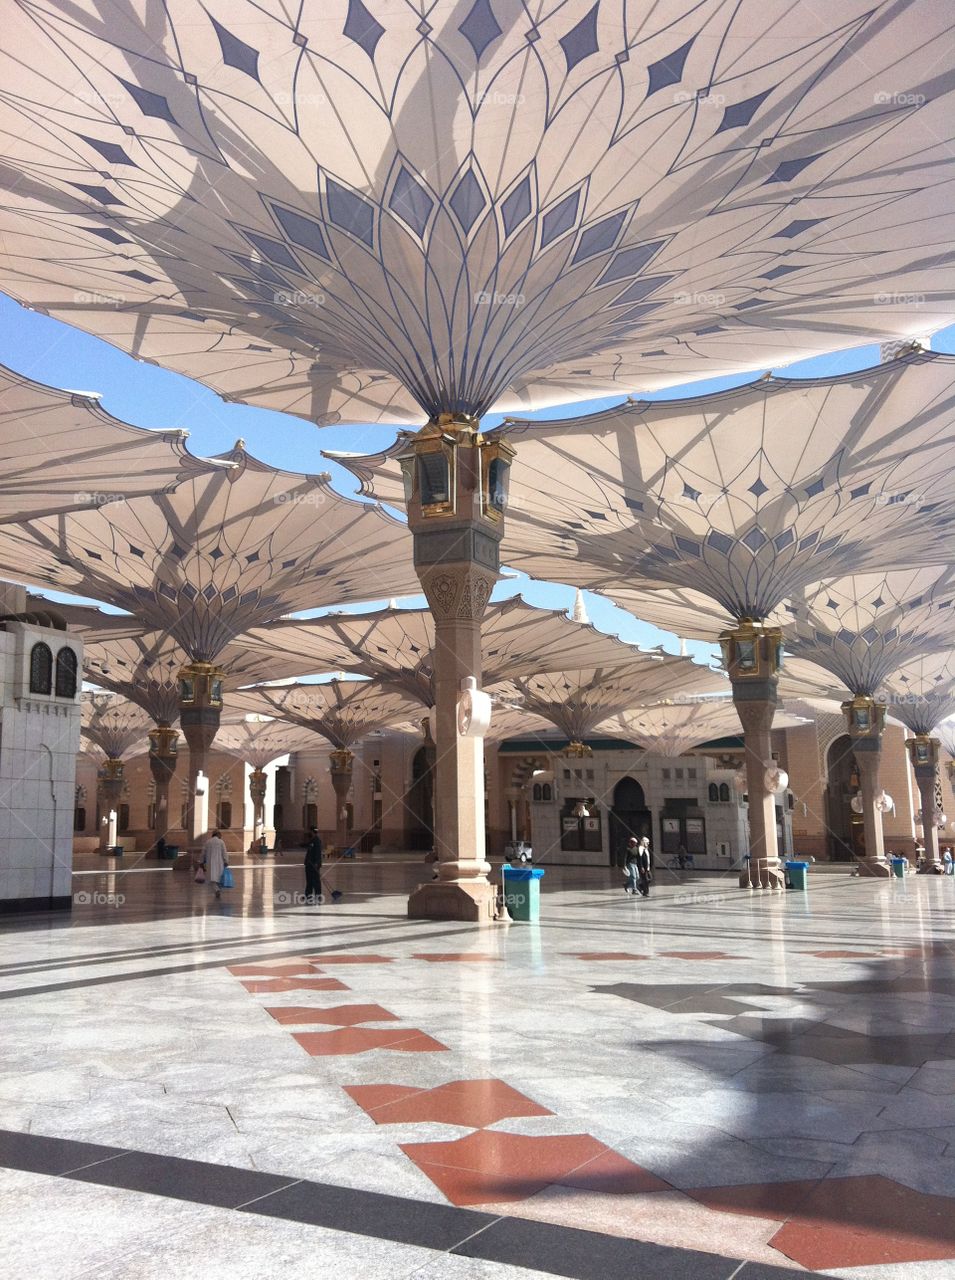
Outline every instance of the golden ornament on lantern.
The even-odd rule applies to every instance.
[[[583,759],[592,757],[593,753],[592,748],[581,741],[577,740],[571,740],[566,746],[561,753],[565,758],[572,759]]]
[[[781,628],[744,618],[737,627],[723,632],[719,638],[724,666],[732,681],[745,680],[765,680],[776,676],[783,666],[783,637]]]
[[[203,661],[194,661],[183,666],[178,674],[180,701],[183,706],[194,706],[221,709],[223,702],[223,689],[224,671],[212,663]]]
[[[909,753],[912,765],[917,768],[937,767],[941,743],[938,739],[925,734],[918,734],[906,741],[906,748]]]
[[[841,704],[841,709],[846,719],[848,734],[854,739],[868,739],[880,737],[884,729],[887,710],[886,704],[879,702],[867,695],[856,695],[852,699]]]
[[[485,438],[480,432],[478,420],[467,415],[446,413],[425,425],[412,439],[410,451],[397,457],[402,473],[405,501],[411,513],[427,520],[446,518],[483,518],[493,523],[501,523],[506,509],[510,467],[515,450],[501,438]],[[470,462],[462,456],[464,450],[476,450],[477,458]]]

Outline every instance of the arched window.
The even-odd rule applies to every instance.
[[[86,825],[86,808],[81,806],[74,809],[74,832],[84,832]]]
[[[312,827],[317,827],[318,821],[317,804],[309,802],[305,804],[303,808],[303,826],[306,831],[310,831]]]
[[[542,787],[541,784],[534,784],[532,795],[533,801],[538,803],[542,801],[543,797]]]
[[[51,649],[44,642],[37,642],[32,648],[30,658],[30,693],[50,694],[52,689],[52,683],[53,661]]]
[[[64,647],[59,650],[56,657],[55,692],[57,697],[68,698],[75,698],[77,687],[77,660],[75,651],[68,647]]]
[[[219,802],[217,809],[217,827],[226,829],[232,827],[232,805],[230,801],[224,800]]]
[[[553,798],[552,792],[552,788],[550,784],[543,784],[542,791],[542,798],[544,802],[551,802]]]
[[[715,783],[710,783],[708,789],[708,797],[710,802],[718,802],[719,798],[719,786]]]
[[[719,798],[721,802],[729,802],[730,798],[730,794],[729,785],[725,782],[720,784],[719,789]]]

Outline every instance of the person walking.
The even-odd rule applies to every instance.
[[[223,873],[228,864],[226,854],[226,847],[221,837],[220,831],[216,829],[204,845],[201,864],[205,872],[206,881],[215,886],[215,897],[220,899],[221,895]]]
[[[310,904],[314,905],[316,897],[322,897],[321,873],[323,862],[323,844],[316,827],[311,827],[304,860],[305,876],[305,895]]]
[[[624,870],[627,880],[624,891],[629,895],[636,895],[638,891],[638,882],[639,878],[638,867],[638,851],[639,843],[636,837],[630,837],[627,843]]]
[[[636,852],[637,887],[642,896],[649,897],[652,874],[652,856],[649,839],[646,835],[640,839]]]

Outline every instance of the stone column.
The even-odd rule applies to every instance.
[[[859,694],[841,705],[846,718],[847,730],[853,745],[853,754],[859,770],[865,845],[865,856],[859,863],[860,876],[885,878],[891,875],[891,869],[885,857],[882,816],[878,803],[882,794],[879,775],[886,706],[875,701],[871,696]]]
[[[254,767],[250,773],[248,781],[249,793],[253,808],[253,831],[254,841],[258,842],[265,830],[265,805],[268,779],[265,771]]]
[[[155,820],[154,847],[160,839],[165,839],[169,829],[169,819],[168,802],[170,785],[176,770],[178,759],[178,732],[166,724],[158,724],[149,734],[149,766],[155,786]]]
[[[108,758],[98,772],[98,789],[101,805],[99,840],[99,852],[104,852],[108,846],[109,833],[108,818],[110,810],[118,811],[122,796],[124,784],[124,765],[122,760],[117,758]]]
[[[190,776],[187,803],[186,836],[192,850],[199,849],[205,832],[196,830],[197,813],[195,801],[196,781],[200,772],[208,778],[208,753],[218,731],[222,709],[222,689],[223,671],[209,662],[195,661],[184,666],[179,672],[180,702],[180,724],[189,749]]]
[[[730,677],[734,703],[744,731],[744,762],[747,784],[749,823],[749,861],[740,872],[740,887],[783,889],[784,880],[779,861],[775,811],[775,792],[767,788],[766,771],[772,768],[771,728],[777,704],[778,672],[781,660],[782,634],[778,628],[765,626],[750,619],[742,619],[737,628],[726,632],[720,637],[725,666]]]
[[[435,638],[432,666],[435,704],[436,752],[434,814],[437,880],[418,886],[409,899],[409,916],[491,923],[495,916],[496,891],[487,878],[490,867],[485,855],[485,799],[483,738],[465,734],[468,716],[462,699],[466,679],[473,678],[479,691],[482,669],[481,623],[492,588],[499,577],[499,546],[503,533],[504,487],[511,450],[503,444],[489,444],[480,435],[475,421],[444,414],[437,422],[430,423],[415,437],[413,452],[402,459],[408,490],[408,521],[414,538],[415,566],[434,618]]]
[[[906,741],[921,801],[923,838],[925,849],[925,863],[928,868],[941,868],[938,835],[938,813],[935,794],[936,776],[939,756],[940,740],[925,734],[918,734]]]
[[[354,760],[354,754],[346,748],[337,748],[330,753],[330,775],[336,799],[336,850],[340,855],[348,846],[348,825],[347,798],[352,784]]]

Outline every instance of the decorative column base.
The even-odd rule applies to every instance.
[[[785,886],[784,874],[781,870],[778,857],[772,858],[752,859],[744,865],[740,872],[739,883],[740,888],[783,890]]]
[[[465,882],[455,883],[437,881],[418,885],[409,897],[408,908],[408,918],[456,920],[481,924],[491,924],[495,922],[497,903],[497,887],[484,879]]]
[[[863,878],[889,878],[892,874],[892,869],[887,861],[881,861],[877,858],[866,858],[858,860],[858,868],[859,876]]]

